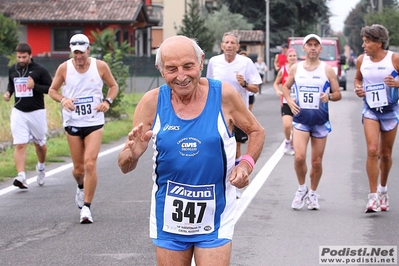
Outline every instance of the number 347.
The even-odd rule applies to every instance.
[[[201,223],[203,218],[207,203],[203,202],[187,202],[186,206],[184,206],[184,202],[180,200],[174,200],[173,202],[173,206],[175,206],[175,212],[172,213],[172,220],[176,222],[182,222],[184,217],[189,219],[189,223]],[[200,207],[199,208],[199,212],[200,213],[196,214],[196,206]],[[194,220],[197,219],[197,221]]]

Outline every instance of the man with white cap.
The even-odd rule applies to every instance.
[[[298,210],[302,208],[306,199],[309,210],[316,210],[320,209],[316,192],[322,173],[322,159],[326,144],[327,136],[331,129],[329,118],[328,105],[328,101],[337,101],[341,99],[341,94],[335,72],[332,67],[321,61],[319,57],[322,50],[322,45],[321,38],[315,34],[308,34],[303,41],[303,49],[306,55],[306,59],[293,65],[290,69],[290,73],[283,87],[283,94],[294,115],[293,120],[293,138],[295,141],[295,161],[294,166],[296,173],[299,186],[291,206],[293,209]],[[310,191],[305,183],[307,171],[306,158],[307,147],[310,139],[311,141],[311,154]],[[291,99],[291,88],[294,84],[296,99]]]
[[[119,88],[111,72],[109,67],[104,61],[89,57],[90,47],[90,43],[88,37],[83,34],[75,34],[70,40],[70,47],[72,54],[72,58],[61,64],[58,68],[49,91],[50,97],[62,104],[63,125],[67,134],[67,139],[73,164],[73,169],[72,173],[78,185],[75,199],[77,204],[80,209],[80,223],[93,223],[90,206],[94,196],[98,178],[96,169],[97,159],[101,144],[103,132],[103,127],[105,122],[104,113],[108,111],[118,93]],[[102,90],[104,81],[109,88],[106,98],[104,100]],[[62,94],[59,93],[60,88],[65,83],[62,89]]]

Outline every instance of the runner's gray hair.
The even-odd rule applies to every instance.
[[[192,38],[188,38],[191,42],[196,54],[198,59],[198,63],[201,64],[202,62],[202,56],[204,55],[204,51],[201,49],[196,40]],[[161,45],[156,51],[155,65],[162,74],[163,72],[163,68],[162,70],[163,64],[161,57],[162,59],[162,54]]]
[[[361,29],[360,37],[365,37],[373,42],[380,42],[382,43],[382,47],[384,50],[388,49],[389,41],[389,33],[387,29],[382,25],[378,24],[374,24],[371,26],[366,26]]]

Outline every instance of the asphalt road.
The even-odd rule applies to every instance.
[[[399,185],[395,175],[399,171],[398,152],[395,146],[389,187],[391,208],[387,213],[365,214],[364,209],[367,202],[368,183],[365,171],[366,150],[361,119],[361,101],[352,91],[353,70],[349,70],[348,91],[343,91],[343,100],[330,104],[332,131],[328,138],[324,161],[323,175],[318,190],[321,211],[310,211],[305,208],[297,212],[290,208],[297,186],[292,156],[282,154],[281,145],[284,138],[278,100],[269,84],[257,95],[253,112],[266,129],[267,133],[264,149],[251,177],[251,183],[238,201],[237,223],[234,238],[231,264],[236,266],[269,265],[319,265],[319,247],[324,246],[398,246],[399,195]],[[117,157],[124,139],[112,144],[103,145],[98,163],[99,181],[94,201],[92,205],[93,224],[79,224],[79,211],[74,200],[76,186],[72,177],[70,160],[66,158],[66,163],[52,164],[47,167],[47,183],[41,188],[35,183],[35,173],[29,173],[29,190],[23,191],[12,187],[12,180],[0,183],[0,265],[106,265],[156,265],[155,253],[148,231],[151,187],[152,151],[150,146],[134,172],[125,175],[121,173],[117,165]]]

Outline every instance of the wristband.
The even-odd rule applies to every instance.
[[[60,102],[62,106],[63,101],[67,98],[63,97]]]
[[[246,162],[247,162],[251,167],[253,171],[255,163],[254,160],[250,155],[246,154],[242,156],[241,160],[242,160]]]

